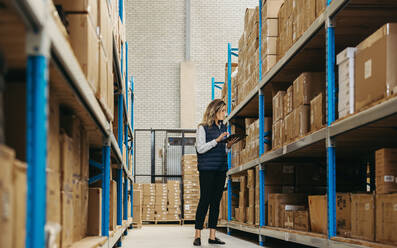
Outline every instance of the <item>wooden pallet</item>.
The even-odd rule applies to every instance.
[[[143,225],[148,224],[175,224],[182,225],[182,220],[143,220],[142,223]]]

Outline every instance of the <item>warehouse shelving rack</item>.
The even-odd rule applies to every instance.
[[[18,37],[27,47],[26,51],[27,61],[26,69],[27,101],[27,139],[28,193],[27,202],[26,247],[45,247],[46,196],[47,115],[48,103],[49,81],[48,74],[51,69],[51,77],[57,77],[54,87],[60,100],[67,103],[81,119],[85,127],[95,134],[90,136],[90,144],[102,150],[102,162],[97,162],[90,160],[90,165],[101,169],[102,173],[90,179],[90,183],[102,180],[103,197],[102,212],[102,237],[88,237],[89,240],[104,240],[102,247],[112,247],[116,244],[121,246],[121,238],[133,221],[127,215],[121,216],[124,206],[125,214],[128,206],[128,186],[130,186],[132,210],[132,176],[128,170],[131,165],[123,163],[123,153],[132,153],[133,131],[131,124],[134,116],[128,116],[128,92],[133,83],[129,84],[127,72],[125,79],[125,87],[122,83],[123,58],[118,58],[115,41],[113,38],[114,69],[116,76],[116,80],[119,111],[118,123],[125,126],[125,133],[121,133],[121,129],[119,125],[118,143],[113,134],[111,122],[108,121],[86,79],[69,43],[57,25],[56,21],[50,12],[47,1],[17,0],[15,1],[5,1],[6,5],[14,19],[21,21],[25,25],[24,36]],[[118,166],[118,214],[117,223],[120,227],[109,236],[109,200],[111,158],[112,154]],[[123,21],[123,0],[120,0],[120,16]],[[125,70],[128,70],[128,61],[125,57]],[[123,141],[127,147],[127,151],[123,151]],[[124,202],[120,201],[124,189]],[[126,44],[124,49],[128,50],[128,44]],[[133,99],[131,95],[132,107],[133,109]],[[21,54],[25,53],[21,49]]]
[[[215,81],[215,79],[213,76],[211,79],[211,90],[212,88],[211,95],[211,100],[214,100],[215,98],[215,89],[219,89],[222,90],[222,87],[218,85],[223,85],[224,83],[225,82],[221,82]]]
[[[397,121],[397,98],[387,98],[378,104],[367,109],[339,120],[335,120],[336,97],[335,76],[335,53],[349,46],[355,46],[385,23],[397,21],[396,12],[396,3],[385,0],[380,1],[340,0],[327,0],[327,7],[278,62],[262,77],[261,42],[259,42],[259,83],[233,111],[229,111],[225,122],[231,123],[233,119],[255,116],[259,118],[259,134],[260,149],[258,158],[239,166],[230,169],[230,152],[228,158],[229,163],[228,178],[228,186],[232,176],[259,165],[260,171],[260,226],[251,226],[231,220],[231,203],[230,190],[228,196],[228,215],[227,230],[234,229],[258,235],[261,247],[265,237],[270,237],[296,243],[318,247],[393,247],[388,245],[347,238],[338,237],[336,233],[336,177],[335,172],[336,156],[347,157],[370,149],[379,148],[385,145],[396,146],[396,135],[383,132],[379,133],[377,138],[369,134],[379,128],[394,128]],[[309,153],[315,157],[327,156],[328,235],[290,230],[265,226],[264,181],[264,164],[268,162],[277,162],[293,157],[304,158]],[[293,68],[301,72],[309,69],[302,60],[305,56],[314,60],[324,60],[326,65],[311,65],[315,70],[326,70],[327,114],[327,122],[325,127],[280,148],[265,152],[264,141],[264,118],[271,102],[271,94],[266,90],[266,86],[277,81],[292,81],[297,75],[291,72]],[[262,1],[259,0],[259,40],[261,40],[262,8]],[[228,81],[228,103],[231,103],[231,85]],[[320,51],[325,52],[325,57],[319,56],[313,56]],[[230,44],[228,44],[228,62],[230,62]],[[325,28],[325,38],[319,31]],[[359,146],[352,147],[353,142],[359,142]],[[362,4],[371,4],[369,9]],[[231,68],[228,72],[229,80],[231,75]]]

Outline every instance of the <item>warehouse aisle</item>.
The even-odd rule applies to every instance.
[[[127,236],[123,241],[123,247],[128,248],[138,247],[151,248],[180,248],[195,247],[192,245],[194,234],[193,236],[194,226],[150,225],[149,226],[145,226],[140,229],[130,230]],[[203,230],[202,247],[213,247],[236,248],[243,248],[259,247],[257,244],[250,242],[218,232],[216,236],[226,242],[226,245],[218,246],[220,245],[208,245],[207,239],[208,241],[209,230]]]

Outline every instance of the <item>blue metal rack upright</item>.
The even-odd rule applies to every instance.
[[[327,93],[327,125],[330,127],[335,120],[336,97],[335,86],[335,35],[332,17],[328,17],[326,24],[327,25],[326,36],[326,59]],[[328,198],[327,196],[328,204],[328,238],[336,237],[336,183],[335,172],[336,168],[335,153],[335,147],[332,139],[329,135],[327,138],[327,166]],[[333,0],[327,0],[327,5],[328,7]]]
[[[228,61],[228,74],[227,91],[228,89],[227,96],[227,110],[228,116],[231,112],[231,108],[232,106],[231,102],[232,98],[231,91],[231,85],[232,63],[232,55],[238,57],[238,49],[236,48],[232,48],[230,43],[228,43],[227,55]],[[227,190],[228,194],[227,195],[228,197],[227,201],[228,207],[228,222],[232,220],[232,181],[230,176],[229,175],[227,182]],[[232,154],[230,150],[227,155],[228,163],[228,168],[230,171],[231,167],[231,159]],[[228,132],[231,133],[231,126],[229,123],[228,128]],[[227,227],[227,232],[229,236],[231,233],[229,227]]]
[[[27,90],[26,94],[27,102],[27,128],[26,133],[27,145],[26,149],[27,165],[27,216],[26,247],[31,248],[40,247],[44,247],[45,243],[45,234],[44,230],[46,219],[46,181],[47,147],[47,129],[48,89],[48,58],[50,50],[50,41],[46,35],[45,27],[38,32],[28,31],[27,39],[28,49],[27,72],[26,78],[27,82]]]
[[[216,82],[214,77],[212,77],[211,80],[211,90],[212,88],[211,96],[211,100],[214,100],[215,98],[215,90],[216,88],[222,90],[222,87],[218,86],[221,84],[224,84],[224,82]]]

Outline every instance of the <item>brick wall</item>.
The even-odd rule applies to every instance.
[[[185,0],[157,0],[153,1],[141,0],[126,1],[126,35],[129,46],[129,75],[134,75],[135,91],[134,122],[135,128],[180,128],[180,63],[184,60],[185,44]],[[215,77],[216,81],[224,81],[224,67],[227,60],[227,43],[231,42],[233,47],[237,47],[239,39],[243,31],[245,9],[254,7],[258,5],[258,0],[205,0],[195,1],[191,0],[191,60],[195,63],[197,71],[196,80],[196,123],[200,122],[206,106],[211,101],[211,76]],[[143,147],[150,147],[150,139],[143,139],[136,145],[142,147],[141,156],[137,149],[137,160],[143,161],[136,167],[142,166],[142,173],[151,161],[146,162],[149,150]],[[219,89],[216,96],[220,96]]]

